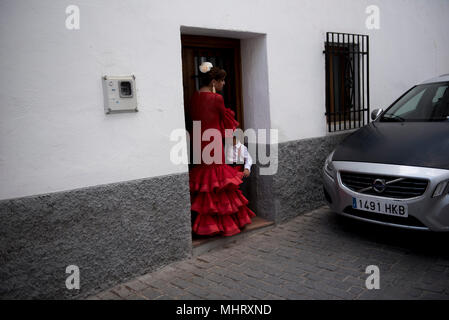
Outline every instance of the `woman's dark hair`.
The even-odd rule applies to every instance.
[[[218,67],[212,67],[210,71],[206,73],[199,73],[200,85],[201,86],[208,86],[211,82],[213,80],[219,81],[220,80],[224,80],[226,76],[226,71]]]

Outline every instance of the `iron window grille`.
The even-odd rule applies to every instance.
[[[329,132],[348,130],[362,127],[369,123],[370,102],[369,89],[369,37],[366,35],[331,32],[327,32],[325,44],[326,96],[326,119]]]

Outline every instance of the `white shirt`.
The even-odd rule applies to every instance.
[[[226,153],[226,163],[230,164],[233,163],[244,164],[244,168],[249,170],[250,171],[251,171],[252,161],[252,159],[246,147],[238,141],[236,144],[229,148],[228,149]]]

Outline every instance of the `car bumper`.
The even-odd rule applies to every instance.
[[[438,184],[443,181],[449,180],[449,170],[395,165],[338,161],[333,161],[334,171],[334,175],[330,176],[323,168],[323,180],[325,196],[331,209],[339,214],[356,219],[373,223],[417,230],[444,231],[449,231],[449,195],[446,188],[445,194],[436,198],[432,198],[433,193]],[[342,184],[340,175],[340,171],[348,171],[358,173],[363,173],[404,177],[410,177],[427,179],[429,182],[426,190],[424,194],[418,197],[407,199],[396,199],[357,193]],[[376,200],[393,200],[398,203],[407,204],[408,208],[408,218],[387,216],[383,214],[371,213],[365,211],[352,209],[353,197],[361,197]]]

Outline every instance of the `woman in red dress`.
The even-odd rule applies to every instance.
[[[234,112],[230,109],[225,107],[223,97],[214,91],[221,91],[225,82],[226,71],[213,66],[207,62],[200,66],[202,81],[205,85],[192,96],[190,115],[192,121],[201,121],[201,138],[204,131],[212,128],[220,131],[222,139],[218,141],[222,155],[221,160],[207,165],[201,157],[201,163],[194,166],[190,173],[191,209],[196,216],[192,228],[194,233],[200,235],[211,235],[220,234],[224,236],[231,236],[239,233],[244,226],[251,223],[251,218],[256,215],[247,206],[248,201],[239,190],[239,186],[242,182],[242,173],[225,163],[225,157],[223,147],[223,140],[225,136],[225,129],[235,130],[238,124],[234,117]],[[201,156],[204,148],[213,141],[201,141]]]

